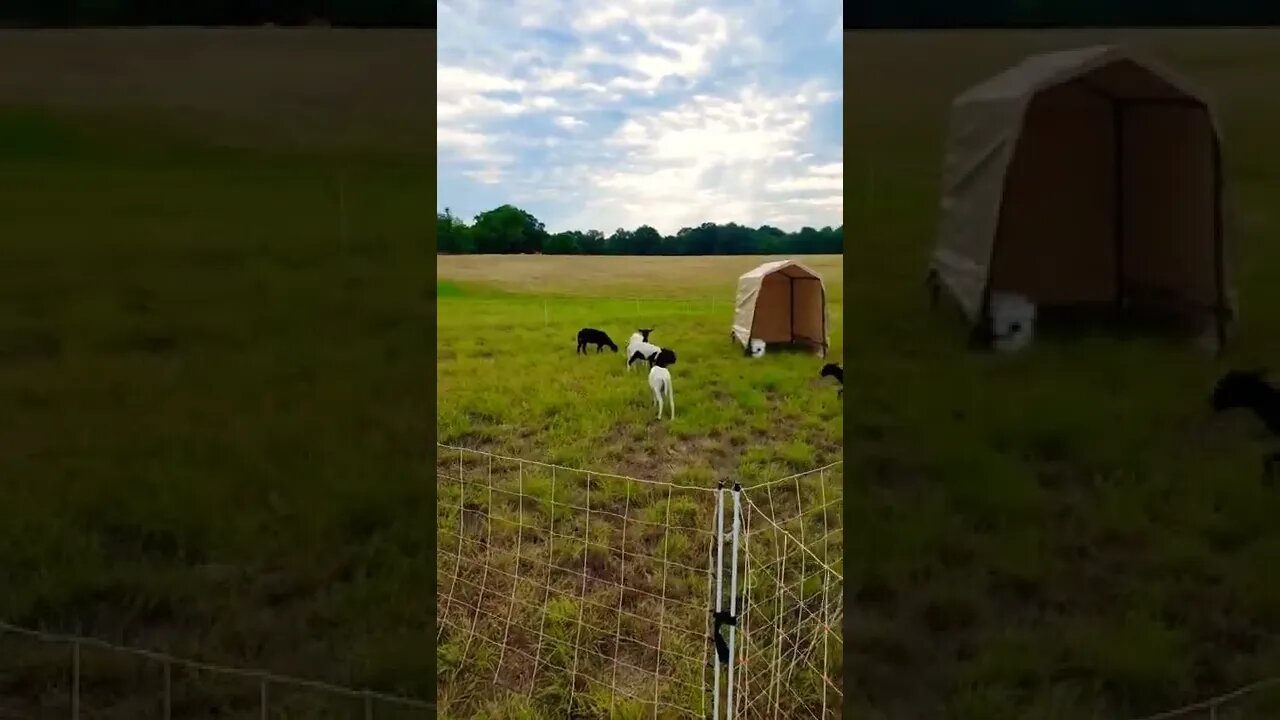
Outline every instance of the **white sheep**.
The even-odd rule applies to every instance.
[[[650,371],[648,381],[653,392],[657,407],[657,418],[662,419],[663,401],[664,392],[670,405],[670,416],[673,421],[675,412],[671,373],[667,368],[655,364]]]

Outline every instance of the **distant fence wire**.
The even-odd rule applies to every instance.
[[[1209,720],[1229,720],[1222,713],[1229,711],[1231,707],[1246,701],[1261,691],[1272,688],[1280,688],[1280,675],[1254,682],[1223,694],[1178,708],[1142,717],[1135,720],[1188,720],[1192,718],[1205,718]],[[1235,717],[1243,718],[1256,716],[1246,713]]]
[[[606,314],[615,317],[628,317],[640,322],[652,317],[666,315],[701,315],[722,313],[726,320],[731,319],[735,308],[735,301],[732,296],[685,298],[603,297],[555,295],[544,295],[540,298],[544,320],[544,327],[549,327],[554,320],[579,319],[586,313]],[[839,327],[842,316],[842,305],[837,301],[828,301],[828,315],[832,327]],[[467,297],[468,304],[488,302],[510,302],[510,298],[498,297]],[[529,296],[521,296],[522,301]]]
[[[270,716],[272,687],[294,688],[363,702],[363,720],[374,720],[377,706],[434,711],[436,705],[421,700],[368,690],[357,689],[320,681],[291,677],[260,670],[227,666],[176,657],[165,653],[112,643],[95,638],[35,630],[0,621],[0,635],[11,634],[44,643],[68,646],[70,650],[68,660],[71,681],[70,698],[72,720],[88,717],[92,710],[86,707],[81,692],[84,682],[82,666],[82,651],[90,648],[142,659],[161,665],[164,681],[160,696],[164,720],[171,720],[173,701],[172,668],[180,668],[256,682],[261,715],[264,719]]]
[[[437,443],[439,583],[437,609],[442,681],[455,686],[450,696],[471,697],[495,686],[554,705],[565,712],[605,712],[610,715],[705,718],[724,710],[726,717],[840,717],[841,598],[839,496],[826,482],[842,463],[746,488],[692,486],[588,471]],[[726,640],[731,661],[722,665],[712,639]]]

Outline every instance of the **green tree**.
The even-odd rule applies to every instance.
[[[588,254],[583,252],[584,243],[582,241],[583,233],[576,231],[567,231],[553,234],[549,236],[543,249],[544,254]]]
[[[617,228],[605,241],[605,254],[612,255],[626,255],[631,254],[633,241],[631,232],[623,228]]]
[[[648,225],[642,225],[632,233],[632,245],[630,254],[641,255],[655,255],[660,253],[663,236],[654,228]]]
[[[542,223],[530,213],[508,204],[477,215],[471,230],[475,240],[476,252],[487,254],[522,253],[540,253],[548,235]]]
[[[446,208],[444,212],[437,215],[437,251],[443,253],[471,253],[475,252],[474,242],[471,236],[470,230],[462,220],[453,215],[450,209]]]

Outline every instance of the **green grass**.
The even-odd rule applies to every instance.
[[[11,103],[0,110],[0,402],[0,618],[168,651],[172,654],[426,697],[432,693],[430,623],[421,606],[434,594],[425,445],[431,402],[423,377],[431,305],[423,198],[431,196],[431,161],[422,155],[238,137],[233,145],[200,127],[103,112],[47,111]],[[14,699],[24,716],[66,701],[66,650],[43,654],[33,645],[0,636],[0,696]],[[157,698],[157,667],[148,681],[125,671],[100,673],[86,692],[85,706],[107,717],[138,717],[138,698]],[[255,713],[256,685],[243,682],[217,698],[248,694],[240,710]],[[192,687],[207,693],[186,708],[211,707],[207,677]],[[309,704],[308,718],[336,711]],[[339,185],[346,208],[345,228],[339,217]]]
[[[847,607],[851,708],[861,717],[1039,718],[1124,717],[1170,708],[1280,672],[1280,607],[1274,570],[1280,533],[1272,519],[1278,500],[1260,474],[1265,435],[1249,417],[1212,417],[1207,392],[1225,367],[1268,364],[1280,349],[1280,300],[1271,278],[1280,266],[1274,238],[1280,227],[1273,199],[1280,182],[1280,147],[1273,142],[1280,104],[1266,89],[1280,79],[1280,58],[1272,31],[1152,31],[1148,32],[950,33],[846,35],[849,91],[846,198],[859,239],[851,245],[851,323],[868,348],[850,358],[853,443],[846,500],[846,550],[854,604]],[[957,313],[930,313],[922,282],[933,240],[948,103],[955,94],[1032,52],[1118,39],[1147,49],[1219,97],[1230,186],[1241,214],[1237,277],[1242,311],[1239,332],[1225,357],[1217,362],[1194,349],[1152,338],[1041,340],[1024,355],[1003,357],[969,353]],[[1255,713],[1275,714],[1275,694]]]
[[[739,481],[747,486],[809,470],[842,459],[843,412],[832,383],[818,378],[821,361],[809,353],[779,351],[751,361],[728,339],[736,275],[760,262],[758,258],[664,258],[648,260],[650,300],[635,302],[633,290],[607,290],[610,269],[640,277],[629,258],[488,258],[487,277],[475,277],[476,262],[440,257],[438,271],[437,438],[442,443],[547,463],[701,488]],[[600,477],[588,485],[579,474],[443,452],[438,459],[441,565],[440,709],[445,717],[563,717],[570,703],[580,717],[652,717],[656,697],[662,717],[679,717],[674,707],[700,709],[705,660],[708,547],[713,495]],[[789,485],[751,495],[759,503],[777,500],[777,518],[840,570],[839,500],[841,471],[805,480],[799,492]],[[672,369],[677,417],[657,421],[644,369],[625,373],[623,353],[575,355],[576,333],[583,326],[602,328],[622,347],[636,326],[655,327],[652,340],[675,347],[679,359]],[[821,580],[791,547],[786,581],[812,614],[820,602]],[[842,279],[838,271],[824,270],[830,299],[832,360],[842,357]],[[751,622],[771,620],[775,566],[755,572],[753,597],[763,600]],[[822,689],[797,682],[788,708],[818,712]],[[752,557],[766,562],[778,537],[756,526]],[[572,670],[577,650],[577,682],[553,666]],[[826,521],[820,516],[823,491],[831,504]],[[689,264],[697,264],[700,281],[688,279]],[[514,694],[493,689],[497,676]],[[655,649],[660,624],[663,653],[661,661]],[[586,566],[588,582],[569,570]],[[831,656],[832,676],[839,677],[839,660]]]

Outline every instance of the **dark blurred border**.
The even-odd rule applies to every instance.
[[[1280,2],[1272,0],[877,0],[846,0],[844,4],[844,30],[905,29],[995,29],[1105,28],[1136,27],[1150,28],[1209,27],[1268,27],[1280,25]]]
[[[303,26],[314,25],[353,28],[393,28],[436,29],[436,0],[93,0],[0,0],[0,28],[59,28],[169,26]]]
[[[436,459],[435,440],[437,436],[436,419],[436,355],[434,351],[430,357],[424,358],[423,367],[424,381],[432,399],[430,407],[424,407],[422,411],[431,413],[425,425],[429,430],[430,437],[423,438],[423,448],[430,462],[427,466],[433,468],[431,477],[421,478],[422,482],[429,483],[428,499],[434,511],[437,503],[435,469]],[[422,292],[429,293],[430,318],[423,318],[429,347],[435,348],[437,341],[436,314],[437,310],[435,286],[437,239],[435,222],[423,220],[426,230],[429,267],[424,268],[424,277],[429,270],[430,278],[425,277]],[[435,93],[438,44],[437,31],[426,33],[428,38],[430,63],[428,67],[422,69],[428,79],[425,84]],[[423,198],[423,213],[435,214],[438,176],[435,158],[433,154],[429,198]],[[438,582],[438,556],[436,527],[434,523],[429,530],[427,546],[437,561],[430,570],[431,586],[435,587]],[[432,651],[428,668],[433,677],[437,677],[436,633],[424,640],[431,647]],[[438,624],[436,600],[434,596],[430,598],[423,598],[423,606],[432,619],[432,627]],[[433,683],[431,696],[427,700],[433,703],[437,702],[438,689]],[[434,138],[435,127],[434,120],[432,127],[422,129]],[[432,20],[434,25],[434,0],[432,0]]]

